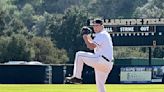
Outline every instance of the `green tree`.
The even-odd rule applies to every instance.
[[[7,61],[5,59],[5,58],[7,54],[7,49],[9,42],[10,44],[11,38],[9,37],[4,37],[0,36],[0,63]]]
[[[32,5],[34,9],[37,14],[42,14],[43,11],[44,13],[44,7],[42,6],[45,0],[12,0],[15,5],[17,5],[18,9],[20,9],[20,10],[27,4],[28,4]]]
[[[14,17],[17,11],[17,7],[15,5],[14,6],[10,0],[1,0],[0,3],[0,35],[4,35],[4,30],[8,29],[8,28],[11,23],[15,18],[16,17]]]
[[[0,50],[1,48],[0,52],[1,50],[1,56],[0,54],[1,61],[5,62],[8,61],[18,61],[16,60],[20,61],[19,60],[23,61],[21,60],[25,61],[29,61],[31,56],[30,57],[31,53],[30,50],[28,48],[28,43],[29,45],[28,41],[25,36],[21,35],[14,35],[10,37],[1,37],[0,44],[1,42],[1,46]]]
[[[66,63],[68,61],[67,52],[66,54],[65,50],[56,48],[53,44],[51,40],[49,38],[36,37],[32,38],[31,42],[32,44],[32,46],[35,52],[35,57],[32,59],[35,60],[45,63],[55,63],[53,64],[58,63]]]
[[[68,53],[68,55],[70,59],[70,61],[73,61],[74,57],[76,51],[83,49],[84,49],[84,44],[82,38],[80,34],[80,30],[82,27],[82,26],[86,25],[86,22],[88,18],[87,13],[84,8],[80,7],[72,7],[68,9],[65,12],[64,17],[63,15],[62,19],[58,19],[61,20],[57,22],[56,21],[57,25],[52,25],[51,24],[50,29],[52,33],[52,38],[56,39],[55,40],[55,44],[56,42],[57,47],[66,49],[66,50]]]
[[[4,35],[9,36],[13,35],[11,34],[16,34],[20,33],[25,35],[29,34],[27,33],[28,31],[20,17],[20,13],[17,8],[17,6],[13,5],[13,2],[9,0],[3,0],[1,1],[0,2],[1,2],[0,5],[1,9],[0,7],[0,22],[1,20],[0,25],[1,23],[0,28],[0,36]]]
[[[148,2],[144,5],[137,8],[134,13],[133,16],[137,18],[159,18],[164,17],[164,4],[163,0],[148,0]],[[163,58],[164,56],[164,51],[163,47],[158,47],[154,49],[153,50],[153,57],[158,58]]]
[[[51,35],[50,34],[49,28],[51,24],[52,25],[54,22],[55,21],[56,21],[53,15],[54,14],[50,14],[46,12],[42,15],[35,15],[33,16],[34,24],[32,28],[32,31],[38,36],[42,36],[43,37]]]
[[[3,33],[5,34],[3,35],[10,36],[14,34],[18,34],[27,35],[29,34],[27,29],[22,21],[16,18],[15,18],[11,20],[9,24],[8,24],[6,29],[5,29]]]
[[[114,47],[114,58],[118,59],[119,58],[136,58],[134,57],[141,58],[148,58],[148,53],[146,53],[142,51],[140,51],[140,47],[136,48],[138,47],[129,47],[131,48],[127,47]]]
[[[133,12],[138,5],[139,3],[139,6],[144,4],[147,0],[97,0],[97,2],[92,4],[92,6],[89,10],[89,11],[94,13],[104,18],[131,18]],[[143,3],[140,3],[141,2]]]
[[[50,39],[41,37],[34,37],[30,39],[26,39],[28,38],[21,34],[16,34],[9,37],[5,36],[1,36],[0,39],[0,60],[2,64],[2,62],[15,61],[34,61],[36,60],[43,63],[51,63],[55,64],[60,63],[66,63],[68,60],[67,54],[65,50],[63,49],[59,49],[54,46],[52,41]]]
[[[159,18],[164,16],[164,9],[163,11],[164,7],[164,3],[163,0],[148,0],[148,1],[145,5],[138,7],[135,11],[133,15],[134,17],[143,18]]]
[[[156,47],[155,49],[154,47],[153,56],[153,57],[158,58],[164,58],[164,48],[160,47]]]
[[[25,5],[22,10],[21,13],[21,19],[22,19],[24,24],[25,24],[29,31],[30,29],[31,31],[31,29],[34,24],[32,23],[34,23],[33,18],[33,17],[35,13],[35,12],[32,5],[30,4],[25,4]]]
[[[44,4],[43,5],[43,6],[45,10],[46,11],[50,13],[58,13],[63,14],[66,9],[69,8],[74,5],[80,5],[80,1],[82,0],[45,0]]]

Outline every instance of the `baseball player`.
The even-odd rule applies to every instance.
[[[105,89],[105,83],[109,73],[111,72],[113,65],[113,61],[112,63],[113,57],[113,45],[111,37],[108,32],[104,29],[103,22],[101,19],[95,19],[93,22],[93,29],[95,33],[95,36],[93,40],[88,34],[89,34],[91,30],[88,27],[84,27],[82,28],[82,32],[83,38],[88,49],[94,50],[94,53],[89,52],[79,51],[77,52],[75,57],[74,66],[73,76],[71,77],[66,77],[66,81],[67,80],[72,83],[82,83],[82,77],[81,79],[83,67],[84,63],[89,66],[93,67],[95,71],[96,87],[97,85],[98,92],[106,92]]]

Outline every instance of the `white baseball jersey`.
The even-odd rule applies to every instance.
[[[102,29],[104,30],[96,34],[95,35],[95,39],[94,37],[93,43],[95,43],[97,45],[95,49],[94,48],[94,53],[98,55],[103,55],[104,56],[111,61],[112,59],[113,61],[113,45],[111,37],[109,33],[104,29]]]

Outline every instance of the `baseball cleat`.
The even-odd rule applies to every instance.
[[[82,84],[82,79],[81,79],[74,77],[66,77],[66,82],[76,84]]]

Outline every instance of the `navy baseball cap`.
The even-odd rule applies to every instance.
[[[103,23],[102,19],[97,19],[99,18],[93,20],[93,26],[94,24],[98,24],[102,25]]]

